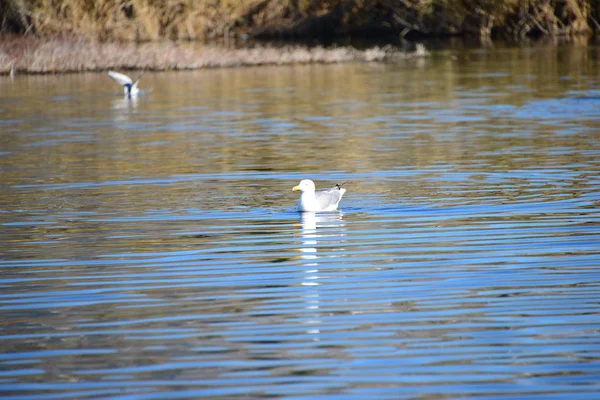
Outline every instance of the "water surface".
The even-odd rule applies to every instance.
[[[598,46],[436,50],[430,59],[386,64],[304,65],[145,74],[141,86],[147,92],[137,100],[122,99],[120,90],[105,74],[0,77],[0,392],[3,398],[263,398],[597,398],[600,385],[600,83]],[[319,188],[350,180],[339,212],[298,215],[291,189],[302,178],[313,178]]]

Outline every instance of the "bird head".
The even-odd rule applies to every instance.
[[[310,192],[314,192],[315,190],[315,185],[313,181],[308,179],[303,179],[305,180],[300,181],[300,183],[291,190],[295,191]]]

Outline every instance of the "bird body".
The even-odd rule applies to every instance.
[[[124,93],[125,97],[129,98],[134,97],[138,95],[139,91],[138,87],[139,81],[144,72],[138,76],[134,82],[129,76],[124,74],[113,71],[109,71],[108,74],[111,78],[124,87]]]
[[[293,191],[302,191],[297,207],[297,211],[304,212],[333,211],[337,209],[339,203],[346,190],[339,185],[327,190],[317,192],[313,181],[308,179],[304,179],[298,185],[293,188]]]

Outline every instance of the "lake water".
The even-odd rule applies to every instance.
[[[413,398],[599,398],[600,383],[600,47],[571,45],[436,50],[429,59],[380,64],[304,65],[145,74],[140,86],[147,91],[137,100],[122,99],[121,90],[104,74],[0,77],[0,393],[3,399],[119,398],[124,399],[203,398],[386,399]],[[300,215],[295,210],[298,194],[290,189],[303,178],[312,178],[320,189],[349,180],[339,212]]]

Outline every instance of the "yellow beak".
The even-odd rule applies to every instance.
[[[297,191],[301,190],[299,186],[294,186],[292,190],[293,191]]]

